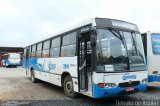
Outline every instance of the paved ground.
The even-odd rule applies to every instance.
[[[61,100],[59,101],[55,101],[59,103],[57,104],[61,104],[65,105],[69,103],[71,105],[81,105],[83,102],[83,105],[114,105],[117,103],[119,103],[127,100],[129,101],[133,100],[135,104],[135,101],[140,100],[138,101],[145,100],[160,100],[160,88],[160,83],[155,83],[151,85],[154,86],[159,86],[159,87],[150,87],[146,92],[142,92],[127,96],[117,97],[112,98],[108,98],[97,100],[85,96],[81,96],[77,99],[73,99],[75,100],[66,97],[63,92],[63,89],[59,87],[43,82],[37,83],[32,83],[30,79],[27,77],[26,77],[24,72],[23,72],[21,67],[15,68],[8,68],[0,67],[0,103],[9,101],[10,103],[13,100],[17,100],[19,101],[15,103],[27,103],[32,102],[27,100]],[[54,101],[38,101],[42,103],[40,104],[46,105],[46,103],[53,104],[56,102]],[[18,100],[23,100],[24,101],[20,101]],[[66,100],[67,101],[62,101],[62,100]],[[118,104],[121,106],[123,105]],[[119,101],[121,102],[116,102]]]

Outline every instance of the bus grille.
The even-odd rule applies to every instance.
[[[120,82],[118,86],[123,88],[126,87],[136,86],[140,84],[140,81],[132,81],[131,83],[127,82],[121,83]]]

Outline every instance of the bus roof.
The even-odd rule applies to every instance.
[[[38,43],[51,38],[53,37],[67,32],[81,27],[87,25],[91,24],[92,26],[99,27],[109,27],[118,28],[132,30],[139,31],[136,25],[135,24],[120,20],[114,19],[105,18],[101,18],[95,17],[96,18],[92,18],[84,20],[83,21],[78,23],[74,25],[64,29],[65,30],[61,30],[51,35],[44,39],[42,39],[35,43],[30,44],[30,45],[26,47],[29,47],[30,46]]]

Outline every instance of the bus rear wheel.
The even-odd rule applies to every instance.
[[[64,80],[63,86],[64,92],[66,96],[72,98],[76,98],[77,97],[77,93],[75,92],[74,91],[73,86],[73,82],[71,77],[70,76],[66,76]]]

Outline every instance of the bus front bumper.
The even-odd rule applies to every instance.
[[[148,82],[160,82],[160,74],[156,74],[158,75],[148,75]]]
[[[145,91],[146,90],[148,85],[146,84],[140,84],[137,86],[132,87],[134,88],[134,91],[132,91],[126,92],[126,88],[122,88],[117,86],[113,88],[101,88],[96,84],[94,84],[94,92],[93,90],[94,94],[94,98],[98,98],[111,97],[117,96],[130,94],[142,91]]]

